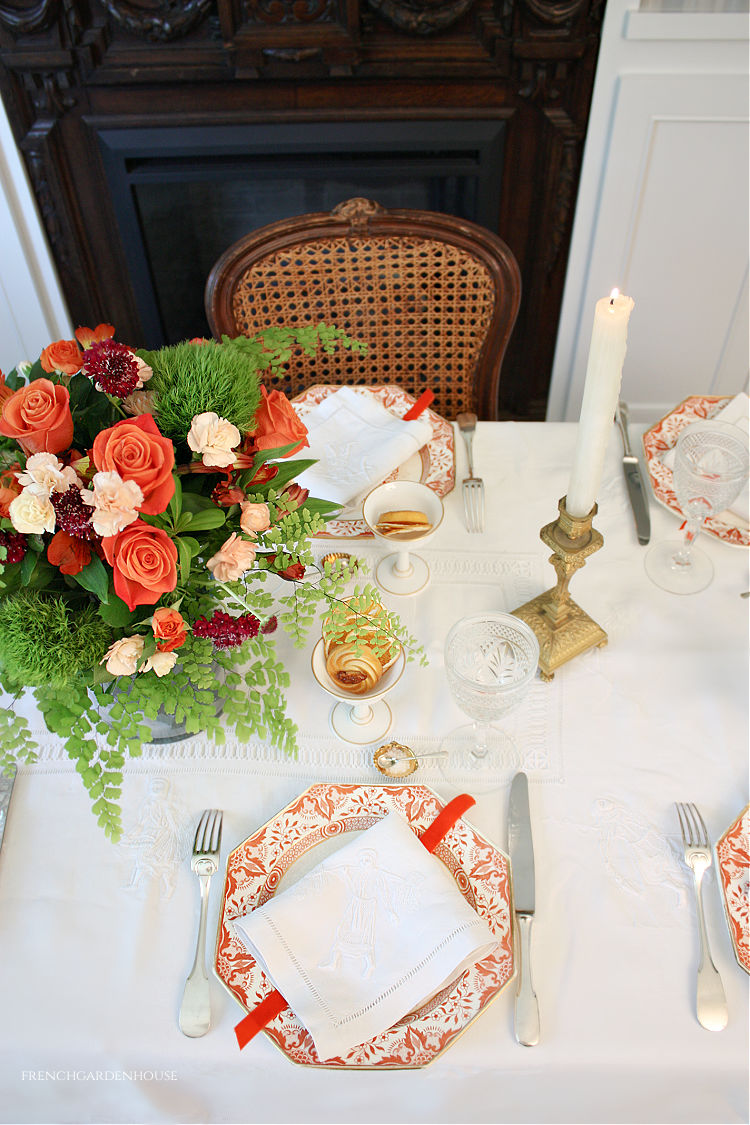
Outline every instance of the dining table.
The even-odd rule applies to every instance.
[[[289,673],[287,708],[298,729],[298,753],[289,757],[261,739],[216,745],[198,735],[166,745],[147,745],[124,765],[122,838],[112,844],[99,829],[73,763],[30,713],[40,742],[37,763],[19,766],[0,855],[0,1118],[4,1122],[196,1123],[601,1122],[746,1122],[748,1118],[748,976],[735,954],[715,861],[704,879],[707,931],[730,1011],[725,1030],[708,1032],[696,1019],[695,994],[699,949],[692,876],[684,861],[675,802],[695,802],[714,845],[748,806],[748,571],[748,550],[702,533],[699,544],[715,564],[712,584],[699,594],[678,597],[655,586],[646,575],[622,469],[622,447],[613,425],[594,520],[604,544],[571,579],[572,598],[606,631],[607,641],[560,666],[551,681],[536,677],[523,701],[500,721],[516,748],[516,761],[491,776],[425,757],[410,778],[394,782],[380,774],[372,761],[377,745],[352,745],[337,738],[328,721],[333,701],[310,672],[318,625],[300,649],[279,632],[276,645]],[[332,1068],[295,1063],[264,1033],[240,1049],[234,1029],[245,1011],[211,972],[212,1025],[205,1036],[190,1039],[179,1031],[177,1013],[194,954],[199,898],[189,854],[202,809],[223,809],[223,842],[209,901],[208,960],[213,961],[227,855],[312,785],[425,786],[443,800],[459,789],[476,798],[464,817],[482,837],[507,854],[509,787],[517,769],[527,774],[537,884],[532,959],[540,1016],[539,1043],[523,1047],[514,1038],[514,979],[427,1066]],[[427,663],[409,662],[387,697],[394,721],[386,738],[428,755],[465,719],[447,688],[442,647],[452,623],[470,614],[513,610],[556,583],[548,548],[538,537],[566,492],[578,427],[570,423],[479,422],[474,443],[475,472],[485,481],[485,531],[471,534],[466,529],[460,484],[467,471],[464,447],[455,431],[455,486],[443,496],[443,521],[419,552],[430,567],[430,585],[415,596],[383,595],[427,655]],[[371,573],[385,548],[371,538],[314,540],[316,558],[334,550],[352,552]],[[651,542],[679,534],[680,518],[650,497]]]

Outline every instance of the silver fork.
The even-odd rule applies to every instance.
[[[469,477],[463,480],[462,486],[467,530],[471,533],[484,532],[485,505],[484,498],[484,483],[481,478],[475,477],[473,465],[473,441],[477,420],[476,414],[470,413],[462,413],[457,416],[457,422],[465,443],[468,461]]]
[[[706,827],[701,815],[694,803],[676,803],[683,843],[685,861],[692,871],[694,877],[700,940],[700,958],[697,973],[697,991],[696,1010],[699,1023],[708,1030],[722,1030],[728,1023],[728,1009],[722,981],[711,957],[702,901],[702,879],[705,871],[711,867],[713,859]]]
[[[196,831],[191,864],[192,870],[197,874],[200,881],[201,903],[196,951],[193,965],[186,982],[179,1014],[179,1026],[184,1035],[191,1037],[200,1037],[209,1030],[211,1021],[209,983],[205,963],[206,923],[211,877],[217,872],[221,840],[223,816],[221,810],[204,810]]]

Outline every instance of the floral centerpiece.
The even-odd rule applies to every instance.
[[[283,393],[262,386],[259,375],[273,376],[297,349],[364,348],[335,328],[272,329],[253,339],[194,340],[149,353],[117,343],[113,326],[104,324],[48,346],[35,364],[22,364],[0,381],[0,670],[3,688],[14,697],[0,715],[0,768],[16,760],[34,761],[36,744],[15,703],[30,688],[48,730],[62,739],[90,795],[100,826],[115,839],[121,831],[119,800],[126,755],[138,755],[151,733],[147,721],[163,713],[219,742],[230,728],[240,740],[265,736],[288,753],[296,751],[296,729],[286,713],[284,690],[289,680],[274,650],[274,631],[281,625],[301,644],[321,602],[329,613],[350,612],[339,596],[351,572],[326,566],[318,582],[303,581],[313,560],[309,542],[338,507],[310,496],[294,480],[312,461],[292,458],[307,445],[306,430]],[[293,584],[274,617],[267,579],[271,573]],[[396,621],[393,632],[410,646],[411,640]],[[217,716],[216,691],[219,682],[222,708]]]

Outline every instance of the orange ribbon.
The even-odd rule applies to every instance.
[[[419,417],[435,398],[434,394],[431,390],[427,389],[420,396],[403,417],[403,420],[414,420]]]
[[[242,1019],[234,1028],[240,1050],[244,1048],[267,1024],[283,1011],[287,1004],[286,1000],[278,990],[274,989],[266,995],[256,1008]],[[437,845],[461,816],[475,804],[475,799],[467,794],[461,794],[450,801],[420,836],[420,840],[428,851],[432,853]]]

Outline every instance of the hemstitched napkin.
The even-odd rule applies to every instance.
[[[367,390],[356,391],[349,387],[341,387],[304,415],[303,421],[308,430],[309,449],[305,449],[305,457],[316,458],[318,463],[300,474],[297,482],[319,498],[344,504],[382,482],[385,477],[416,453],[431,438],[432,428],[427,421],[418,419],[408,422],[394,416]]]
[[[262,967],[312,1036],[320,1060],[332,1059],[381,1033],[493,950],[498,944],[486,922],[469,906],[443,864],[428,852],[403,818],[392,812],[386,818],[324,860],[289,889],[233,923],[238,937]]]

